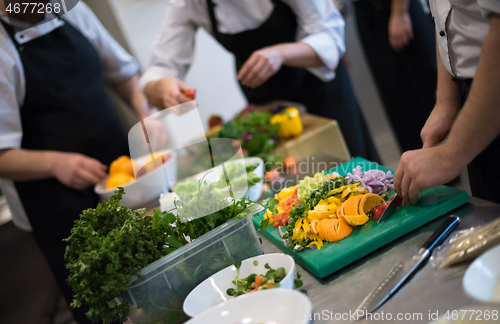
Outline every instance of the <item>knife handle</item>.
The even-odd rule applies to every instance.
[[[422,248],[431,251],[437,246],[441,244],[450,233],[458,226],[460,222],[460,217],[452,215],[447,218],[445,222],[439,227],[437,231],[433,233],[431,237],[423,244]]]

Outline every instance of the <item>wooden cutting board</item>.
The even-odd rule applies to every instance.
[[[259,232],[284,252],[290,255],[300,264],[316,276],[322,278],[327,276],[398,238],[443,215],[467,202],[469,198],[466,192],[445,186],[438,186],[423,190],[420,195],[418,204],[414,206],[404,206],[400,208],[387,220],[380,224],[372,220],[360,227],[355,227],[352,233],[346,238],[336,243],[326,243],[321,250],[306,249],[302,252],[297,252],[284,246],[281,242],[277,229],[271,226]],[[345,175],[359,165],[366,171],[370,169],[391,170],[372,162],[358,157],[329,171],[328,173],[334,172]],[[259,223],[263,218],[263,212],[253,220],[255,225],[259,229]]]

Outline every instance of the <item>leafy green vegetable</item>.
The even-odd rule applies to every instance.
[[[236,288],[230,288],[226,290],[227,295],[232,296],[239,296],[248,293],[253,289],[253,285],[256,281],[257,274],[251,274],[245,278],[239,278],[239,273],[241,265],[241,262],[234,265],[237,267],[237,274],[235,280],[232,281]],[[276,269],[271,268],[267,262],[264,268],[268,269],[265,275],[260,275],[264,278],[261,285],[258,290],[270,289],[267,284],[273,284],[275,288],[279,287],[279,283],[280,283],[286,275],[284,267]],[[254,266],[255,264],[258,261],[254,261]]]
[[[297,270],[296,268],[296,276],[294,280],[294,286],[295,288],[299,288],[303,286],[303,281],[301,279],[301,275],[298,268]]]
[[[259,164],[250,164],[243,169],[243,165],[238,163],[227,163],[225,170],[227,177],[232,180],[228,182],[225,176],[221,176],[219,181],[212,183],[211,186],[215,195],[220,198],[228,197],[230,188],[244,188],[245,184],[249,188],[255,184],[260,182],[262,180],[253,172]],[[196,193],[200,188],[204,188],[210,184],[206,181],[198,180],[193,177],[190,177],[183,181],[176,184],[173,191],[179,195],[191,195]]]
[[[254,266],[258,266],[258,262],[256,259],[253,263]]]
[[[121,296],[131,287],[131,277],[135,275],[142,281],[141,269],[204,234],[232,219],[239,219],[252,212],[252,207],[258,205],[246,199],[232,202],[215,212],[187,222],[181,222],[180,216],[172,213],[155,210],[153,216],[143,216],[145,209],[133,210],[119,204],[124,191],[120,186],[108,201],[99,204],[96,208],[83,211],[80,219],[76,221],[70,237],[64,240],[69,244],[66,250],[65,257],[70,274],[68,281],[75,293],[75,298],[70,307],[76,308],[85,304],[91,307],[86,317],[94,321],[102,320],[106,324],[119,321],[124,323],[129,313],[129,304],[125,302],[117,304],[114,299]],[[197,284],[228,265],[258,254],[248,243],[252,240],[235,234],[215,243],[206,251],[176,264],[169,275],[169,287],[165,287],[166,283],[162,276],[155,276],[148,285],[140,285],[134,292],[134,303],[146,314],[165,313],[165,323],[179,323],[188,319],[182,311],[182,301]],[[177,208],[187,213],[199,214],[203,212],[199,206],[218,203],[210,187],[200,191],[176,201]],[[167,293],[170,288],[173,292]]]

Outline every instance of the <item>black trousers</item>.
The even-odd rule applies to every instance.
[[[435,34],[431,19],[427,16],[418,0],[411,0],[409,10],[413,28],[414,38],[401,52],[397,53],[390,47],[388,34],[391,0],[360,0],[353,2],[355,10],[359,35],[363,46],[364,51],[393,130],[403,151],[418,149],[422,147],[420,132],[435,105],[436,98],[437,74],[435,44]]]
[[[468,173],[472,196],[495,202],[500,204],[500,190],[498,186],[500,179],[500,135],[468,165]],[[472,81],[472,79],[461,81],[461,88],[463,103],[467,99]]]

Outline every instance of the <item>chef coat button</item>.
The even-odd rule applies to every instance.
[[[24,37],[24,35],[22,34],[19,36],[22,40]]]
[[[445,33],[442,29],[439,33],[440,36],[444,37],[445,35]]]

